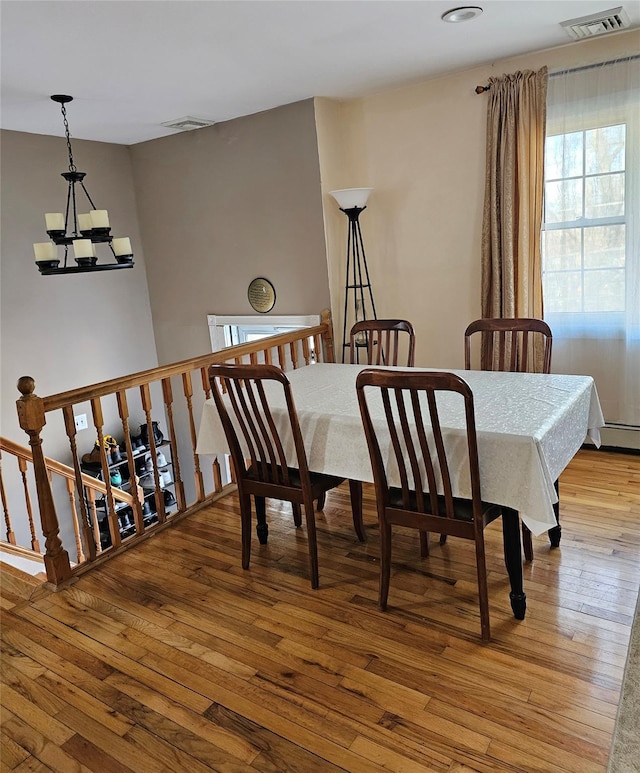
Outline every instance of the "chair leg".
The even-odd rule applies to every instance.
[[[297,528],[300,528],[302,524],[301,505],[296,503],[292,503],[292,507],[293,513],[294,523]]]
[[[311,579],[311,585],[313,589],[319,588],[319,574],[317,550],[317,541],[315,515],[313,500],[309,499],[304,501],[304,507],[307,530],[307,536],[309,556],[309,560]]]
[[[428,558],[430,553],[429,548],[429,532],[420,531],[420,553],[422,558]]]
[[[326,492],[325,492],[320,495],[320,496],[317,501],[316,508],[317,511],[322,511],[324,508],[326,501]]]
[[[241,523],[241,537],[242,559],[242,566],[244,570],[249,569],[251,545],[251,494],[240,494]]]
[[[391,562],[391,544],[392,534],[390,525],[380,520],[380,577],[379,600],[379,607],[381,611],[385,611],[387,607],[388,594],[389,590]]]
[[[530,531],[523,521],[521,525],[522,537],[523,549],[525,560],[529,562],[533,560],[533,552],[532,535]]]
[[[361,481],[353,480],[349,480],[350,496],[354,528],[357,536],[360,542],[366,542],[366,534],[363,521],[362,502],[362,485]]]
[[[266,521],[266,501],[264,497],[255,496],[255,503],[257,520],[256,531],[258,538],[260,544],[267,544],[268,538],[268,525]]]
[[[490,641],[490,628],[489,605],[485,554],[483,534],[476,541],[476,554],[477,572],[479,599],[482,641]]]

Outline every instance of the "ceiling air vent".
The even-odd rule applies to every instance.
[[[630,25],[630,21],[622,6],[583,17],[569,20],[561,23],[561,25],[572,39],[582,39],[606,33],[614,32],[628,28]]]
[[[215,121],[188,116],[183,118],[161,123],[161,125],[167,128],[175,129],[181,131],[189,131],[213,125]]]

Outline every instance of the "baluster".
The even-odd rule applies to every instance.
[[[98,555],[103,552],[101,543],[99,523],[95,495],[95,490],[87,486],[86,491],[86,495],[88,502],[91,521],[94,531],[95,550]]]
[[[72,456],[76,487],[79,497],[82,522],[82,535],[85,548],[88,552],[90,561],[95,560],[96,554],[95,535],[92,530],[84,498],[81,494],[84,490],[80,465],[78,459],[78,454],[76,438],[77,431],[76,430],[72,406],[66,406],[62,408],[65,425],[65,429],[69,440]]]
[[[257,352],[251,352],[249,355],[250,360],[250,364],[254,365],[258,364]]]
[[[106,489],[106,514],[113,547],[118,547],[121,543],[120,533],[118,519],[115,504],[113,497],[110,476],[104,443],[104,437],[103,428],[104,422],[100,398],[91,399],[92,413],[93,419],[98,439],[100,453],[102,474]]]
[[[322,339],[319,333],[313,336],[313,356],[314,362],[318,363],[323,361],[322,352]]]
[[[11,519],[7,500],[2,471],[2,456],[0,451],[0,493],[3,509],[6,531],[6,540],[9,544],[16,545],[16,540],[15,535],[12,529]]]
[[[18,464],[21,475],[23,487],[31,540],[31,549],[40,554],[40,549],[39,542],[36,535],[33,515],[33,511],[28,482],[27,475],[27,461],[21,457],[18,457]],[[47,469],[46,471],[48,484],[50,489],[50,478]]]
[[[296,342],[292,341],[289,345],[290,351],[290,355],[292,364],[292,368],[295,369],[298,367],[298,352]]]
[[[222,488],[222,482],[220,466],[217,455],[212,462],[212,472],[214,484],[214,490],[217,494]],[[205,399],[211,399],[212,395],[211,392],[210,383],[208,377],[208,369],[204,366],[201,370],[202,387],[205,395]]]
[[[280,345],[277,347],[278,351],[278,362],[279,366],[282,370],[286,370],[286,358],[284,346]]]
[[[31,447],[42,530],[45,537],[45,551],[44,560],[48,581],[57,585],[71,577],[71,568],[68,553],[64,548],[59,536],[59,525],[50,484],[47,477],[46,464],[42,448],[42,440],[40,433],[46,422],[44,404],[41,398],[34,394],[35,383],[33,379],[25,376],[19,379],[18,386],[21,396],[16,402],[20,426],[29,436],[29,443]]]
[[[273,364],[272,361],[272,351],[271,347],[270,347],[265,350],[264,355],[265,353],[265,363],[270,365]]]
[[[164,498],[160,484],[160,479],[157,462],[157,451],[152,424],[152,404],[150,392],[149,383],[145,383],[140,386],[142,405],[145,415],[148,430],[149,444],[149,451],[151,455],[153,475],[154,479],[156,509],[158,516],[159,523],[163,523],[166,519],[166,513],[164,503]]]
[[[310,363],[310,347],[308,338],[302,339],[302,343],[303,357],[306,365],[308,366]]]
[[[170,378],[164,378],[162,382],[163,395],[168,423],[171,442],[173,468],[173,472],[178,510],[180,513],[186,509],[186,503],[184,489],[181,472],[175,428],[173,416],[173,404],[172,387]]]
[[[67,478],[65,476],[65,481],[71,510],[76,549],[77,563],[83,563],[85,560],[85,556],[83,551],[78,523],[78,515],[76,506],[75,489],[75,483],[73,479]]]
[[[137,534],[143,533],[145,529],[142,508],[142,503],[138,494],[138,488],[139,479],[137,475],[130,435],[129,415],[128,404],[125,390],[119,390],[116,394],[119,415],[122,423],[126,453],[129,471],[129,490],[133,499],[133,511],[135,528]]]
[[[193,405],[192,401],[193,393],[191,375],[190,371],[182,374],[183,386],[183,390],[187,405],[194,463],[194,472],[197,502],[203,501],[205,497],[203,476],[200,467],[200,462],[198,454],[196,453],[197,437],[197,433],[193,413]]]

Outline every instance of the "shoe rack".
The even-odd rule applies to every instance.
[[[133,465],[144,495],[143,510],[143,519],[146,527],[158,521],[156,506],[156,490],[153,466],[149,449],[137,439],[132,439],[133,453]],[[159,494],[164,498],[165,512],[168,514],[177,510],[172,443],[167,440],[163,440],[156,445],[160,486]],[[126,454],[119,452],[117,445],[115,450],[107,450],[108,468],[111,485],[128,492],[131,490],[130,467]],[[115,502],[120,535],[123,539],[135,534],[135,522],[132,508],[123,503]],[[112,544],[107,519],[108,504],[105,496],[96,499],[101,548],[105,549]],[[82,471],[100,480],[104,480],[101,464],[82,460],[81,467]]]

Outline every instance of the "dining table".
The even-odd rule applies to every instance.
[[[510,599],[514,617],[524,619],[526,609],[520,536],[520,518],[535,536],[558,527],[558,502],[557,479],[583,444],[589,439],[596,447],[600,445],[600,429],[605,424],[593,377],[589,376],[466,370],[448,370],[465,380],[473,392],[482,499],[501,505],[505,561],[511,587]],[[310,471],[366,482],[373,482],[373,475],[355,387],[357,375],[367,365],[317,363],[288,371]],[[214,401],[210,399],[204,402],[198,434],[196,453],[206,455],[229,454],[229,449]],[[463,406],[447,394],[438,410],[446,444],[456,447],[455,438],[465,431]],[[295,465],[295,451],[288,427],[288,416],[283,394],[280,388],[267,393],[276,424],[281,432],[286,456]],[[454,496],[470,497],[464,466],[455,465],[452,484]],[[373,420],[383,424],[382,403],[371,406]],[[434,368],[411,368],[412,372],[442,370]],[[398,367],[384,367],[393,370],[406,370]]]

